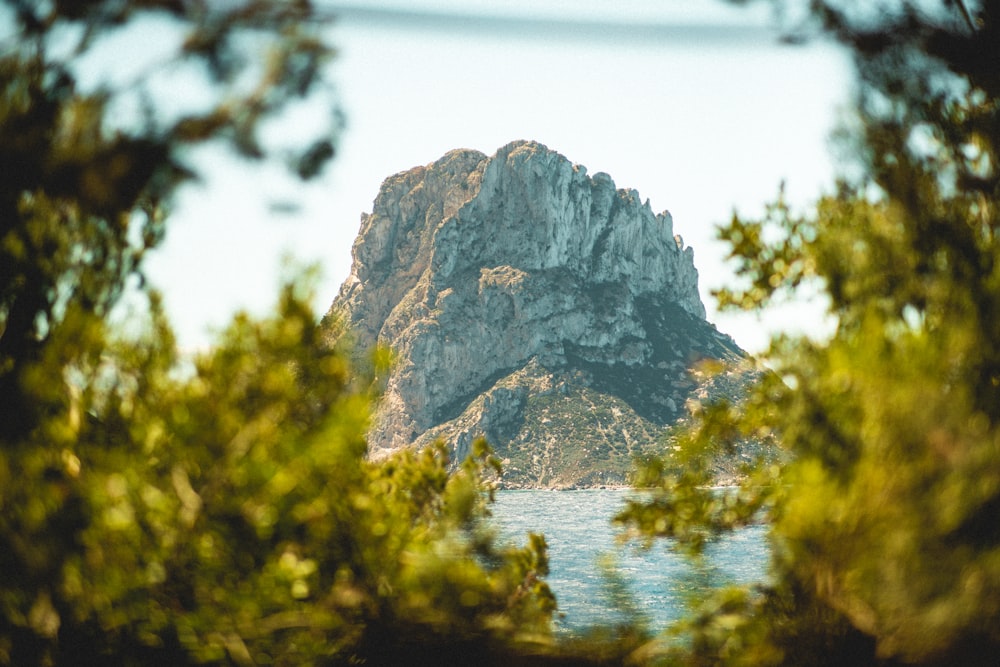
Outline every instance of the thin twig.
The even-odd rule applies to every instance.
[[[974,33],[977,31],[976,25],[973,21],[969,12],[965,5],[964,0],[955,0],[970,30]]]

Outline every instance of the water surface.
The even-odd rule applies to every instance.
[[[526,532],[539,532],[545,535],[549,550],[551,572],[548,581],[558,600],[560,615],[556,627],[569,632],[582,630],[593,625],[607,625],[622,619],[616,601],[631,604],[650,621],[652,629],[661,629],[684,614],[685,604],[691,593],[730,583],[750,583],[764,581],[768,558],[764,525],[745,528],[708,547],[704,568],[696,568],[681,555],[672,551],[667,541],[661,539],[648,551],[636,544],[618,545],[616,541],[617,529],[611,525],[611,518],[621,509],[631,490],[587,489],[573,491],[513,490],[499,491],[493,509],[494,519],[504,537],[524,544]],[[610,584],[602,563],[613,556],[616,571],[624,583],[626,600]]]

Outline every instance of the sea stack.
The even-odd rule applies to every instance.
[[[670,212],[655,213],[635,190],[617,189],[609,174],[593,174],[537,142],[517,141],[489,156],[473,150],[453,150],[433,163],[391,176],[384,182],[354,244],[352,271],[327,315],[350,330],[358,351],[380,344],[393,349],[395,360],[369,436],[370,456],[444,439],[460,461],[476,437],[485,435],[504,463],[503,484],[514,487],[563,487],[624,484],[636,457],[663,450],[663,433],[684,414],[685,402],[709,391],[692,372],[703,360],[720,360],[734,367],[745,355],[734,342],[706,320],[692,251],[675,232]]]

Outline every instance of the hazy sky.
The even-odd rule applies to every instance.
[[[635,188],[655,211],[670,210],[676,231],[693,248],[709,319],[750,351],[762,348],[768,328],[815,326],[820,310],[803,305],[766,319],[717,315],[709,290],[732,281],[732,270],[722,262],[724,248],[714,240],[714,226],[728,220],[734,209],[753,215],[774,198],[783,180],[792,201],[806,203],[833,184],[833,169],[828,138],[851,86],[848,60],[834,45],[816,41],[800,47],[780,43],[767,1],[744,10],[716,0],[637,0],[617,3],[557,0],[338,2],[340,19],[331,33],[339,54],[331,67],[347,122],[335,159],[322,178],[305,186],[281,176],[276,170],[214,159],[204,161],[210,170],[203,184],[183,190],[165,244],[147,266],[154,284],[165,292],[167,307],[185,348],[204,346],[238,307],[262,314],[275,301],[283,253],[321,265],[324,276],[316,307],[324,313],[350,269],[350,251],[363,210],[368,212],[385,176],[433,161],[452,148],[473,148],[489,154],[514,139],[534,139],[587,168],[589,173],[608,172],[619,188]],[[292,136],[315,121],[306,117],[280,128]],[[427,16],[424,11],[449,11],[447,18]],[[284,212],[292,202],[299,212]]]

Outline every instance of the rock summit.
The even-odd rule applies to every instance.
[[[393,349],[395,360],[369,436],[371,456],[444,438],[460,461],[475,438],[484,434],[504,462],[506,486],[557,487],[623,484],[636,457],[663,449],[663,432],[681,416],[686,401],[707,391],[692,371],[705,358],[734,362],[744,355],[732,340],[706,321],[691,249],[675,233],[670,212],[655,213],[635,190],[618,189],[608,174],[593,174],[539,143],[520,141],[506,145],[490,157],[473,150],[453,150],[433,163],[391,176],[383,184],[370,214],[363,214],[353,253],[352,271],[327,315],[347,326],[359,351],[380,343]]]

